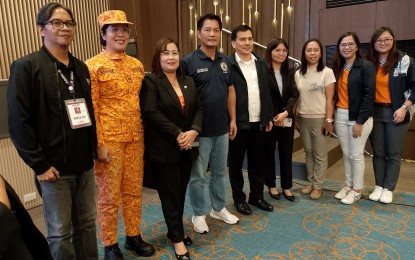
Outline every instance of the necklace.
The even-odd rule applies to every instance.
[[[379,64],[382,68],[384,66],[387,60],[386,59],[384,60],[379,60]]]
[[[347,70],[351,69],[353,66],[353,64],[352,64],[349,66],[348,67],[345,63],[344,65],[344,69]]]

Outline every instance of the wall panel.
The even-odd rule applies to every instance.
[[[0,79],[7,79],[9,76],[9,67],[12,61],[39,49],[41,45],[41,39],[36,30],[36,15],[39,8],[46,3],[54,1],[51,0],[0,0]],[[76,20],[78,24],[74,42],[71,48],[71,52],[80,59],[85,60],[95,55],[100,52],[99,31],[97,20],[99,13],[108,9],[108,0],[53,0],[69,7],[73,12]]]

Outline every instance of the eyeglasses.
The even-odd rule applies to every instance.
[[[160,56],[166,57],[170,57],[170,55],[174,57],[179,56],[179,52],[178,51],[174,51],[168,52],[170,51],[166,51],[159,53],[162,55]]]
[[[129,34],[131,33],[131,29],[127,27],[113,27],[111,26],[107,28],[107,32],[108,31],[114,34],[117,34],[121,32],[123,34]]]
[[[347,47],[352,48],[356,46],[356,43],[354,42],[351,42],[347,43],[341,43],[340,46],[342,48],[346,48]]]
[[[45,25],[49,23],[50,23],[54,29],[59,30],[63,29],[65,25],[68,30],[74,30],[76,27],[77,23],[71,20],[66,22],[59,20],[51,20],[46,22],[42,24]]]
[[[385,38],[387,39],[378,39],[376,40],[376,44],[380,45],[383,44],[388,45],[394,40],[390,38]]]

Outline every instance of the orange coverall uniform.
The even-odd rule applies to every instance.
[[[95,171],[98,188],[98,222],[103,245],[108,246],[117,243],[118,219],[118,211],[121,206],[124,222],[126,236],[135,236],[140,233],[142,191],[144,164],[143,160],[144,150],[144,134],[139,103],[139,94],[144,76],[144,69],[142,63],[138,60],[125,54],[114,54],[104,51],[85,62],[91,74],[91,90],[96,122],[98,141],[98,147],[106,146],[112,159],[109,163],[99,161],[95,161]]]

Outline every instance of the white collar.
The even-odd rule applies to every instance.
[[[235,60],[239,63],[243,63],[248,65],[257,60],[257,59],[251,52],[251,57],[250,61],[243,61],[235,51]]]

